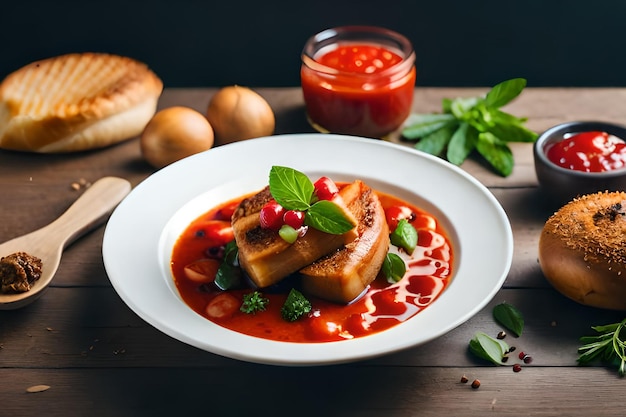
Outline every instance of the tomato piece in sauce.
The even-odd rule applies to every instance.
[[[561,167],[573,170],[587,172],[604,172],[626,167],[626,142],[605,132],[595,131],[589,131],[576,134],[552,145],[547,151],[547,156],[550,161]]]
[[[216,286],[185,273],[185,268],[211,258],[207,245],[212,242],[196,232],[203,226],[219,219],[223,210],[230,202],[212,209],[191,223],[175,244],[171,260],[171,267],[177,289],[185,303],[197,313],[221,326],[240,333],[271,340],[300,343],[319,343],[344,340],[362,337],[388,329],[409,319],[432,303],[447,286],[452,272],[453,255],[450,240],[433,215],[396,197],[383,193],[377,193],[388,218],[398,214],[398,206],[410,213],[409,220],[418,230],[418,246],[407,262],[407,272],[404,278],[395,284],[389,284],[381,274],[361,298],[348,305],[343,305],[308,296],[312,306],[312,312],[294,322],[287,322],[282,319],[280,311],[290,287],[297,284],[297,277],[288,278],[274,287],[260,290],[269,301],[266,310],[251,314],[242,313],[235,305],[241,305],[244,295],[255,290],[251,288],[234,289],[224,292]]]

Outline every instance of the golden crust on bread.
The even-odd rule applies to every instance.
[[[350,303],[365,291],[377,276],[382,266],[390,245],[389,230],[382,205],[375,192],[364,183],[358,180],[343,189],[356,195],[346,199],[351,202],[348,207],[354,215],[358,222],[358,238],[336,251],[300,270],[303,289],[308,293],[322,297],[328,300],[340,303]]]
[[[539,239],[539,264],[546,279],[562,294],[582,304],[596,307],[619,310],[626,310],[626,192],[604,192],[585,195],[570,202],[550,217],[545,224]]]
[[[561,208],[558,212],[551,216],[546,223],[544,233],[558,235],[565,245],[574,250],[584,252],[586,257],[590,260],[601,261],[608,259],[616,263],[626,263],[626,192],[606,192],[586,195],[575,199]]]
[[[26,65],[6,77],[0,85],[0,147],[5,149],[40,152],[70,152],[104,147],[139,135],[156,110],[156,105],[163,88],[162,81],[144,64],[128,57],[99,53],[76,53],[49,58]]]

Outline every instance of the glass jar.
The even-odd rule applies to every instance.
[[[307,40],[302,53],[301,84],[309,122],[317,131],[381,138],[398,129],[410,114],[415,86],[415,53],[409,40],[396,32],[382,28],[366,26],[345,26],[322,31]]]

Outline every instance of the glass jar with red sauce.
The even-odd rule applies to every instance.
[[[383,28],[363,26],[346,26],[323,31],[310,38],[306,43],[302,52],[301,83],[309,123],[318,131],[378,138],[384,137],[399,128],[409,115],[412,107],[416,75],[414,50],[409,40],[401,34]]]

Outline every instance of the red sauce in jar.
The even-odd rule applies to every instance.
[[[337,133],[374,137],[383,137],[398,128],[409,115],[412,105],[416,74],[412,61],[409,66],[401,65],[405,58],[391,50],[381,46],[364,44],[340,44],[330,51],[322,51],[313,59],[318,63],[335,71],[331,72],[320,71],[303,63],[301,71],[301,82],[308,115],[312,123],[322,130]]]
[[[593,131],[589,132],[584,132],[573,135],[549,147],[546,154],[549,160],[559,166],[573,170],[587,172],[604,172],[622,168],[626,166],[626,142],[605,132]]]
[[[239,310],[244,294],[252,292],[252,288],[222,291],[210,283],[199,283],[188,278],[184,271],[185,266],[197,261],[208,260],[213,256],[217,245],[227,243],[216,236],[227,236],[227,233],[220,234],[211,232],[218,222],[222,221],[232,212],[232,208],[239,200],[216,207],[192,222],[179,238],[173,249],[171,265],[175,283],[183,300],[196,312],[219,325],[237,332],[257,337],[279,341],[302,343],[311,343],[346,340],[379,332],[404,322],[417,314],[433,302],[447,286],[452,273],[453,257],[451,243],[436,218],[430,214],[393,196],[382,193],[377,193],[389,219],[399,212],[398,207],[409,208],[413,215],[411,222],[418,231],[418,245],[408,263],[407,274],[397,283],[390,285],[381,274],[362,297],[348,305],[342,305],[307,296],[312,305],[312,311],[294,322],[288,322],[282,319],[280,310],[292,285],[297,281],[297,277],[288,278],[274,287],[259,290],[269,301],[266,310],[249,315]],[[218,297],[226,298],[226,303],[234,303],[235,307],[226,317],[212,317],[207,311],[207,306]]]

